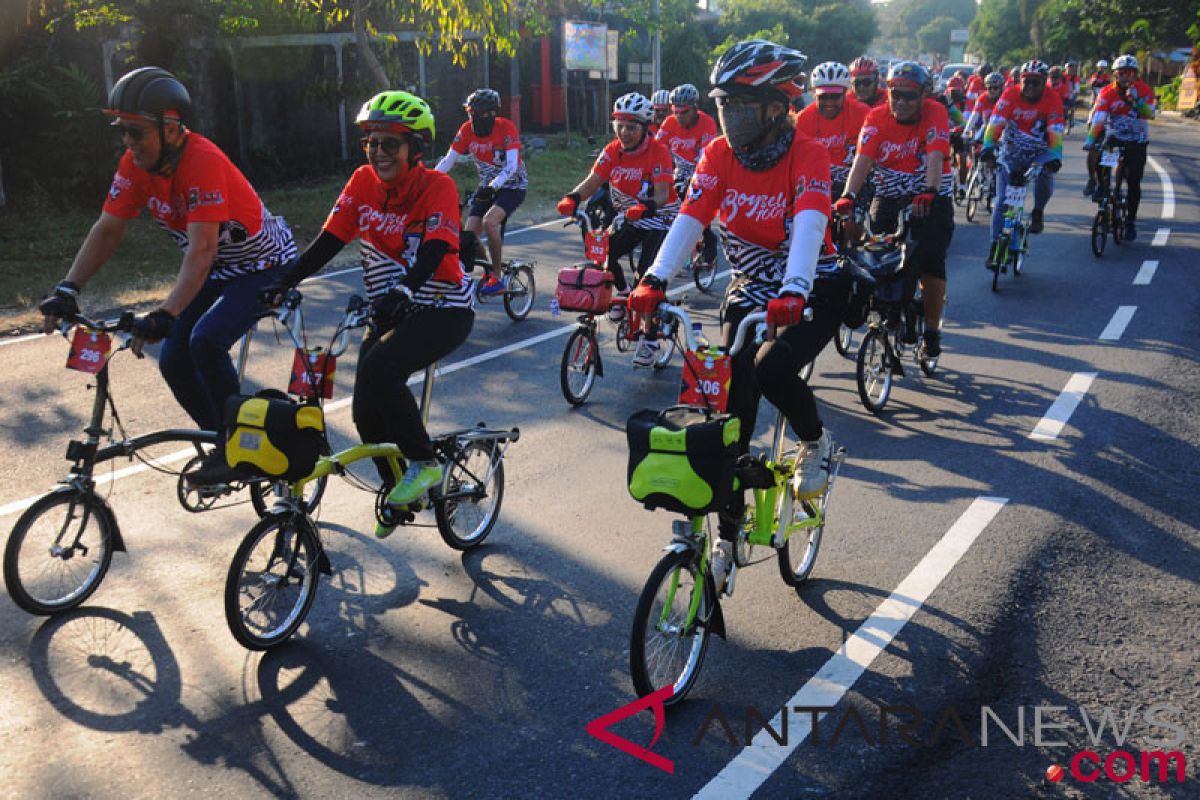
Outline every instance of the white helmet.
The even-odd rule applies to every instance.
[[[651,102],[654,107],[670,106],[670,94],[668,90],[664,89],[657,89],[652,95]]]
[[[821,63],[814,68],[811,74],[810,81],[814,92],[826,87],[839,87],[847,91],[851,85],[851,78],[849,70],[845,65],[837,62],[830,61]]]
[[[1108,60],[1102,59],[1096,62],[1096,67],[1100,69],[1106,69],[1110,66]]]
[[[612,115],[614,120],[626,120],[640,122],[646,126],[652,121],[653,115],[652,104],[647,98],[639,93],[629,93],[620,97],[614,102]]]
[[[1138,62],[1135,56],[1131,54],[1124,54],[1115,59],[1113,66],[1113,70],[1128,69],[1138,70]]]

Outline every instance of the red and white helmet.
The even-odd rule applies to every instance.
[[[1023,64],[1020,70],[1020,74],[1023,78],[1026,75],[1033,75],[1048,76],[1050,69],[1048,64],[1037,59],[1031,59]]]
[[[1113,66],[1113,70],[1128,69],[1138,70],[1138,62],[1136,57],[1131,54],[1124,54],[1115,59]]]
[[[628,93],[618,98],[614,103],[612,116],[613,120],[635,121],[647,125],[652,121],[653,115],[652,105],[649,99],[639,93]]]
[[[863,56],[854,60],[850,65],[849,72],[852,77],[867,76],[878,78],[880,72],[878,64],[869,57]]]
[[[666,108],[670,106],[670,94],[668,90],[664,89],[658,89],[652,94],[651,101],[653,107],[658,108]]]
[[[709,95],[714,97],[737,93],[758,93],[774,91],[790,97],[801,91],[795,82],[807,60],[806,56],[798,51],[761,39],[752,39],[735,44],[723,53],[714,65],[710,78],[713,88]]]
[[[813,69],[811,76],[811,84],[815,94],[832,93],[843,93],[851,87],[851,75],[849,69],[843,64],[831,61],[822,63]]]

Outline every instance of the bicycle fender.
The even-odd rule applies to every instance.
[[[719,594],[715,589],[712,582],[711,576],[706,576],[706,592],[708,592],[712,602],[713,610],[705,624],[713,634],[714,633],[727,641],[725,627]]]
[[[594,351],[596,367],[596,373],[597,377],[603,377],[604,375],[603,364],[599,346],[597,346]]]
[[[92,492],[92,497],[96,501],[99,512],[105,516],[112,534],[112,547],[115,552],[127,552],[115,514],[106,499]],[[55,490],[50,494],[81,494],[75,487],[66,486]]]

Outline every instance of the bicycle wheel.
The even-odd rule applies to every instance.
[[[617,325],[615,344],[618,351],[622,353],[628,352],[632,346],[632,342],[627,338],[628,326],[628,319],[622,318]]]
[[[114,545],[115,523],[108,508],[100,498],[91,493],[68,490],[53,492],[41,498],[22,514],[14,526],[5,549],[3,567],[7,591],[16,605],[31,614],[52,615],[74,608],[86,600],[98,587],[110,566]]]
[[[995,244],[992,254],[992,259],[990,267],[992,272],[992,292],[998,291],[998,281],[1001,270],[1006,264],[1009,257],[1009,240],[1007,234],[1001,234]]]
[[[669,365],[675,349],[675,345],[674,336],[666,332],[659,340],[659,351],[653,363],[653,369],[657,371],[665,368]]]
[[[594,358],[595,339],[585,328],[579,327],[569,337],[562,356],[560,371],[560,387],[565,398],[572,406],[577,406],[585,402],[594,385],[596,377],[596,366]]]
[[[707,622],[712,610],[712,599],[705,589],[703,576],[699,574],[696,552],[689,550],[682,552],[670,552],[662,558],[651,572],[637,603],[630,642],[630,671],[635,690],[639,696],[646,696],[667,685],[674,685],[674,693],[663,705],[672,705],[682,700],[695,683],[707,648],[710,631]],[[689,607],[699,593],[695,617],[689,620]]]
[[[705,293],[709,292],[712,287],[715,280],[716,264],[707,262],[699,259],[693,259],[692,268],[692,274],[695,285],[700,291]]]
[[[519,265],[507,276],[507,288],[503,296],[503,302],[506,313],[514,321],[522,321],[528,316],[534,305],[536,294],[536,286],[532,268],[526,265]]]
[[[1091,230],[1091,248],[1095,257],[1101,257],[1105,250],[1108,231],[1108,212],[1106,207],[1101,207],[1094,217]]]
[[[272,482],[268,480],[250,482],[249,488],[252,507],[259,518],[265,518],[270,512],[273,505],[272,494],[274,486]],[[306,484],[303,500],[303,507],[306,513],[314,514],[319,506],[328,482],[328,475]],[[327,439],[321,444],[320,456],[326,456],[332,453]]]
[[[974,172],[971,176],[968,184],[966,205],[965,210],[966,219],[970,222],[974,221],[980,203],[983,198],[984,190],[982,178],[978,172]]]
[[[881,328],[873,328],[867,331],[859,348],[857,357],[856,376],[859,396],[865,407],[873,413],[879,413],[885,405],[890,395],[892,380],[891,358],[886,342],[886,334]]]
[[[835,350],[844,357],[850,358],[853,341],[854,329],[849,327],[845,324],[841,324],[837,334],[834,339]]]
[[[435,514],[438,529],[446,544],[459,551],[468,550],[482,543],[494,527],[499,515],[503,498],[504,484],[503,461],[494,456],[491,443],[472,441],[456,451],[445,466],[439,495],[434,498]]]
[[[250,650],[265,650],[288,639],[302,624],[314,601],[319,578],[320,543],[307,517],[292,513],[264,517],[251,529],[237,549],[227,575],[224,596],[225,613],[228,626],[235,639]]]
[[[823,513],[829,493],[827,489],[821,496],[818,506],[821,514],[819,525],[808,525],[793,532],[782,547],[777,550],[777,560],[781,577],[788,586],[798,587],[809,578],[815,565],[824,529]],[[787,514],[794,524],[816,518],[818,507],[813,505],[813,501],[795,499],[789,484],[780,494],[781,514]],[[785,521],[781,515],[781,525]]]
[[[1111,221],[1110,228],[1112,237],[1114,244],[1119,245],[1124,241],[1124,211],[1122,199],[1118,197],[1113,200],[1111,207]]]

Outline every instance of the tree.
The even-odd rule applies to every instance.
[[[1031,15],[1036,9],[1029,10],[1030,3],[1023,0],[982,0],[978,14],[970,26],[970,48],[972,52],[979,53],[993,63],[1014,63],[1024,60],[1033,50],[1030,40],[1030,28],[1031,20],[1022,16],[1023,9]]]
[[[874,10],[866,0],[832,3],[821,0],[802,0],[798,3],[791,0],[730,0],[724,6],[719,29],[729,43],[753,37],[766,31],[781,30],[784,36],[773,41],[802,51],[815,63],[828,60],[847,62],[864,52],[878,31]]]
[[[945,16],[933,19],[920,28],[916,34],[917,43],[922,52],[936,54],[944,57],[949,53],[951,31],[960,27],[961,23],[953,17]]]
[[[936,19],[947,17],[952,19],[957,23],[954,27],[959,28],[968,26],[975,17],[978,9],[974,0],[892,0],[897,21],[906,34],[916,37],[920,30]]]

